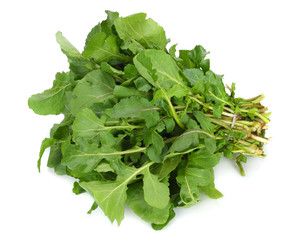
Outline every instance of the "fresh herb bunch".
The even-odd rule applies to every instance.
[[[199,45],[190,50],[180,50],[177,57],[175,44],[167,50],[166,46],[168,42],[164,29],[151,19],[146,19],[146,14],[140,13],[123,18],[116,12],[106,11],[107,19],[94,27],[87,36],[84,50],[81,54],[59,31],[56,37],[63,53],[67,56],[70,71],[57,73],[52,88],[31,97],[28,102],[30,108],[39,115],[65,114],[62,122],[53,126],[50,132],[50,137],[43,140],[39,156],[38,165],[39,171],[42,156],[46,148],[51,147],[47,165],[59,175],[68,175],[78,180],[74,182],[73,192],[77,195],[86,191],[95,198],[89,213],[99,206],[112,222],[116,219],[119,225],[124,217],[124,206],[127,205],[144,220],[152,224],[153,229],[162,229],[175,216],[174,207],[188,207],[199,202],[203,194],[215,200],[223,195],[215,188],[213,167],[218,164],[222,156],[235,160],[240,169],[241,174],[244,175],[242,164],[247,161],[247,156],[256,156],[263,157],[263,145],[268,142],[265,136],[269,114],[259,102],[265,97],[261,95],[250,99],[235,98],[235,85],[225,87],[222,81],[223,76],[213,73],[210,69],[210,60],[206,59],[207,51]]]

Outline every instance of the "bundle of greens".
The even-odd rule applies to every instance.
[[[88,35],[82,54],[58,31],[56,37],[63,53],[67,56],[69,64],[69,72],[57,73],[52,88],[31,96],[28,102],[30,108],[36,113],[42,115],[55,114],[65,114],[62,122],[54,125],[50,131],[50,137],[45,139],[42,143],[38,163],[39,171],[42,156],[46,148],[50,147],[50,151],[47,166],[54,169],[58,175],[68,175],[76,179],[73,189],[74,194],[86,192],[93,196],[94,202],[89,213],[99,206],[112,223],[115,219],[120,224],[124,217],[125,204],[143,219],[151,224],[154,229],[162,229],[175,216],[174,207],[189,207],[197,203],[205,196],[215,199],[223,196],[215,187],[213,167],[219,163],[222,156],[234,160],[244,176],[242,164],[247,161],[247,156],[256,156],[263,157],[263,145],[268,141],[265,137],[269,114],[259,102],[265,97],[261,95],[250,99],[235,98],[235,83],[230,87],[224,85],[222,81],[223,76],[210,71],[210,60],[206,59],[207,51],[199,45],[190,50],[181,50],[176,55],[176,45],[166,49],[168,41],[164,29],[151,19],[146,19],[146,14],[140,13],[121,18],[117,12],[106,11],[107,19],[94,27]]]

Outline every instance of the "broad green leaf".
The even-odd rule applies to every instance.
[[[189,166],[200,167],[204,168],[208,168],[216,166],[219,162],[221,157],[221,154],[219,153],[210,153],[206,148],[202,148],[202,149],[192,152],[189,156]]]
[[[101,207],[106,216],[108,216],[111,222],[114,222],[116,219],[119,226],[124,217],[124,206],[126,199],[127,182],[126,184],[118,177],[117,181],[111,182],[94,181],[92,182],[81,182],[80,185],[95,199],[97,204]]]
[[[86,173],[92,171],[96,166],[104,157],[103,155],[99,154],[99,150],[96,144],[90,144],[78,145],[70,144],[66,149],[64,154],[63,152],[63,155],[62,164],[66,166],[70,169],[75,173]]]
[[[169,189],[166,184],[159,181],[157,176],[152,174],[149,170],[149,168],[147,168],[144,172],[144,180],[143,178],[144,184],[143,188],[144,192],[144,198],[147,203],[151,206],[156,208],[163,209],[168,205],[169,205],[169,199],[170,201],[169,194]]]
[[[113,91],[115,84],[114,79],[108,74],[99,70],[94,70],[86,75],[83,79],[79,81],[76,87],[73,89],[73,94],[77,97],[71,101],[70,105],[72,114],[75,115],[82,109],[90,106],[95,103],[104,102],[108,99],[113,97]]]
[[[107,129],[104,124],[105,120],[103,119],[99,119],[90,109],[86,108],[79,112],[76,117],[72,127],[73,131],[73,138],[74,140],[78,138],[84,138],[91,139],[97,136],[98,136],[99,132],[101,131],[110,130],[109,128]]]
[[[214,133],[214,127],[215,127],[214,125],[209,118],[205,116],[203,112],[199,111],[193,111],[193,113],[196,119],[199,123],[202,129],[207,132],[213,135]]]
[[[93,69],[93,63],[91,63],[89,59],[82,56],[78,50],[64,37],[61,32],[57,32],[56,35],[56,41],[58,42],[63,53],[67,56],[69,64],[70,64],[70,68],[73,72],[77,74],[79,78],[83,77],[85,75],[90,71]]]
[[[169,152],[182,152],[190,148],[191,147],[197,147],[199,143],[199,132],[197,131],[187,131],[175,139],[169,150]]]
[[[167,90],[175,85],[179,85],[183,88],[187,89],[183,79],[180,73],[180,69],[170,55],[166,54],[164,51],[151,49],[150,50],[146,50],[139,53],[133,60],[136,67],[141,75],[150,83],[155,86],[159,86]]]
[[[55,115],[60,114],[64,108],[65,102],[65,92],[67,88],[67,87],[71,86],[69,73],[57,73],[56,75],[56,79],[54,80],[52,88],[44,91],[43,93],[36,94],[31,96],[28,101],[28,104],[31,109],[37,114],[44,115],[54,114]]]
[[[129,97],[131,98],[127,98],[123,99],[113,107],[113,112],[112,114],[114,118],[125,118],[123,117],[132,118],[140,118],[145,119],[146,123],[146,125],[148,128],[156,125],[159,119],[159,113],[157,112],[158,108],[151,104],[147,99],[138,97]]]
[[[127,198],[126,203],[134,212],[136,214],[145,221],[156,224],[164,224],[167,220],[169,216],[169,214],[170,204],[169,204],[164,208],[163,209],[157,208],[151,206],[145,201],[144,196],[143,185],[141,182],[137,182],[139,183],[132,184],[128,187],[127,194]]]
[[[88,44],[82,54],[84,57],[88,58],[92,58],[94,59],[96,63],[107,62],[113,59],[124,61],[128,61],[128,57],[124,55],[119,52],[119,48],[117,44],[117,38],[115,35],[111,35],[107,37],[105,33],[104,32],[100,32],[100,33],[95,34],[90,40]]]
[[[178,174],[176,178],[178,183],[181,187],[180,194],[181,199],[186,206],[190,206],[196,204],[198,201],[199,196],[200,198],[200,191],[199,186],[204,186],[208,185],[211,180],[211,175],[209,170],[207,169],[200,169],[191,167],[187,167],[179,170]]]
[[[127,192],[127,186],[137,175],[141,173],[152,165],[152,163],[148,163],[137,169],[129,167],[126,167],[126,174],[117,177],[116,181],[110,181],[104,182],[100,181],[86,182],[81,182],[80,185],[88,192],[92,195],[97,203],[101,208],[104,212],[106,216],[108,216],[112,223],[116,219],[119,226],[124,217],[124,207],[127,197],[126,190]]]
[[[215,199],[219,199],[217,198],[223,197],[222,193],[218,191],[215,187],[214,180],[214,173],[213,169],[210,169],[211,177],[210,183],[208,185],[204,186],[200,186],[200,188],[204,193],[204,194],[210,198]]]
[[[123,48],[131,50],[134,54],[143,49],[150,48],[155,48],[159,49],[164,50],[167,43],[165,34],[164,29],[151,19],[146,19],[146,13],[139,13],[127,17],[121,18],[117,18],[114,23],[118,34],[120,38],[124,40]]]
[[[166,222],[162,224],[158,224],[154,223],[151,225],[154,230],[160,230],[164,228],[175,216],[176,215],[173,209],[174,207],[172,203],[169,211],[169,216]]]
[[[204,82],[204,72],[199,69],[187,69],[183,71],[184,75],[186,76],[189,81],[191,85],[192,87],[193,85],[192,92],[195,94],[200,93],[204,93],[205,89]]]

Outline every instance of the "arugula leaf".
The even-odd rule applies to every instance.
[[[156,125],[159,119],[158,108],[152,105],[147,99],[138,97],[129,97],[131,98],[127,98],[123,99],[113,107],[113,112],[112,114],[114,118],[128,117],[129,118],[140,118],[145,119],[146,123],[146,125],[148,128],[152,127]]]
[[[151,19],[146,19],[146,13],[139,13],[123,18],[117,18],[114,22],[116,30],[122,40],[123,39],[124,43],[122,46],[123,49],[128,49],[135,53],[146,48],[151,48],[164,49],[167,43],[165,34],[164,29]]]
[[[157,176],[154,175],[150,173],[149,168],[148,168],[143,172],[144,176],[144,183],[143,187],[144,193],[144,198],[147,203],[151,206],[160,209],[164,209],[169,203],[170,198],[169,197],[169,189],[166,184],[159,181]]]
[[[161,161],[160,156],[165,145],[165,144],[162,137],[152,129],[146,129],[144,133],[144,143],[147,148],[147,149],[146,153],[150,160],[155,162],[159,162]]]
[[[70,103],[71,111],[73,115],[76,115],[81,109],[92,106],[92,104],[106,101],[108,99],[113,97],[113,93],[115,82],[113,78],[108,74],[99,70],[95,70],[88,73],[83,79],[79,80],[77,86],[74,88],[73,93],[77,98],[72,99]]]
[[[53,87],[50,89],[46,90],[42,93],[36,94],[30,97],[28,101],[29,106],[36,114],[45,115],[53,114],[56,115],[60,114],[64,108],[65,104],[65,95],[66,89],[70,87],[71,83],[70,82],[70,78],[69,73],[57,73],[56,78],[53,83]]]
[[[104,182],[100,181],[86,182],[79,183],[83,188],[92,195],[97,203],[103,210],[106,216],[108,216],[111,221],[117,220],[119,226],[124,217],[124,207],[127,197],[126,191],[128,187],[127,186],[130,182],[132,180],[139,174],[152,165],[152,163],[148,163],[137,169],[133,169],[127,167],[125,175],[117,177],[116,181]]]
[[[178,67],[172,57],[165,53],[164,51],[151,49],[140,52],[133,60],[135,65],[137,69],[144,78],[150,83],[155,86],[159,85],[163,88],[167,90],[177,84],[186,89],[187,88],[181,75]]]
[[[57,32],[56,35],[56,40],[59,44],[63,53],[67,56],[69,64],[70,64],[70,70],[77,74],[79,78],[83,77],[85,75],[90,71],[93,69],[93,63],[89,61],[89,59],[82,56],[78,50],[63,36],[61,32]]]
[[[163,209],[153,207],[151,206],[145,201],[144,196],[143,184],[140,182],[129,185],[127,192],[127,198],[126,203],[134,212],[136,214],[144,220],[150,223],[159,224],[163,224],[167,221],[169,216],[170,204],[167,204],[166,207],[162,208]]]
[[[83,52],[82,55],[87,58],[92,58],[94,59],[96,63],[107,62],[113,59],[116,59],[124,61],[128,61],[129,58],[119,52],[119,48],[117,44],[117,36],[113,35],[111,35],[107,37],[105,33],[101,32],[96,34],[90,39]]]
[[[198,199],[201,195],[199,186],[204,186],[208,185],[211,180],[211,175],[209,170],[207,169],[201,169],[193,167],[187,167],[179,170],[177,177],[177,181],[181,188],[180,192],[180,196],[183,203],[188,207],[197,203],[198,203]]]

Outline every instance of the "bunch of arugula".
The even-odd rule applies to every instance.
[[[58,175],[68,175],[78,180],[74,182],[73,193],[78,194],[86,191],[95,198],[89,213],[99,206],[112,222],[116,219],[119,225],[124,217],[124,208],[125,204],[144,220],[152,224],[153,229],[161,229],[175,216],[174,207],[190,207],[199,202],[203,194],[214,200],[223,196],[215,187],[213,167],[218,164],[222,156],[235,160],[243,176],[244,171],[241,163],[246,162],[248,156],[264,156],[262,148],[267,141],[264,135],[269,114],[259,102],[265,97],[261,95],[251,99],[235,98],[235,85],[225,87],[222,81],[223,76],[213,73],[210,69],[210,60],[205,58],[208,53],[201,45],[191,50],[180,50],[177,58],[175,45],[166,50],[167,41],[164,29],[151,19],[146,19],[146,14],[140,13],[123,18],[116,12],[106,11],[107,19],[94,27],[87,36],[84,50],[81,54],[59,31],[55,36],[69,63],[69,72],[57,73],[52,88],[31,96],[28,102],[29,106],[35,113],[43,115],[54,114],[64,114],[64,120],[52,127],[49,138],[45,138],[42,143],[38,163],[39,171],[42,156],[46,148],[51,147],[47,166],[54,169]]]

